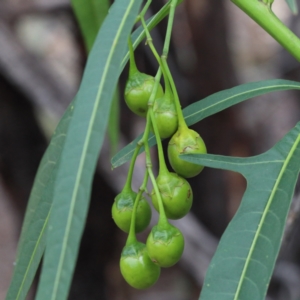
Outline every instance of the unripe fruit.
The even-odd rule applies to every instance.
[[[178,262],[183,252],[184,248],[184,238],[180,230],[171,224],[168,224],[164,226],[157,225],[153,227],[147,239],[146,244],[149,256],[154,263],[162,267],[168,267],[172,266]]]
[[[191,129],[187,128],[179,128],[177,132],[173,135],[168,145],[168,155],[169,161],[174,171],[180,175],[186,178],[194,177],[200,173],[204,167],[193,163],[182,160],[178,155],[184,154],[188,154],[192,153],[199,154],[203,154],[207,153],[206,147],[204,142],[200,136],[197,132]]]
[[[160,273],[160,267],[152,262],[148,255],[146,245],[139,242],[135,243],[124,247],[121,255],[120,264],[121,273],[128,284],[137,289],[144,289],[148,288],[154,284],[158,280]]]
[[[130,228],[132,213],[134,204],[137,194],[131,190],[123,190],[120,194],[116,196],[114,203],[112,207],[112,216],[117,226],[123,231],[128,233]],[[151,218],[152,212],[149,203],[144,199],[146,198],[141,198],[137,207],[135,225],[135,230],[137,233],[142,231],[149,225]]]
[[[148,102],[153,88],[155,83],[155,78],[149,75],[140,72],[136,72],[127,79],[125,90],[124,97],[127,104],[130,110],[137,114],[137,115],[145,117],[147,113],[148,107]],[[161,85],[159,83],[155,98],[155,99],[163,97],[164,93]]]
[[[191,187],[187,180],[177,175],[176,173],[164,172],[157,177],[156,181],[162,200],[165,211],[166,217],[169,219],[179,219],[185,216],[190,210],[192,205],[193,199],[193,195]],[[159,208],[157,196],[153,188],[151,195],[152,202],[155,209],[159,212]]]
[[[158,129],[160,137],[163,138],[167,138],[171,136],[177,130],[178,124],[178,119],[176,110],[174,102],[170,98],[165,95],[164,97],[156,99],[153,108],[154,115]]]

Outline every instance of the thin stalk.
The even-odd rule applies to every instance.
[[[128,237],[126,243],[126,245],[129,245],[133,243],[137,242],[135,230],[136,213],[138,204],[141,198],[144,191],[145,191],[148,180],[148,172],[146,169],[143,182],[136,197],[135,202],[133,208],[131,219],[130,229]]]
[[[159,218],[159,222],[161,225],[166,224],[168,224],[168,222],[163,205],[163,204],[159,190],[152,170],[152,165],[148,140],[145,140],[145,145],[146,163],[146,167],[155,192],[157,196],[159,207],[159,214],[160,214]],[[145,130],[149,135],[151,120],[151,116],[150,116],[152,108],[151,106],[150,106],[147,113],[147,125]]]
[[[165,98],[168,100],[172,98],[173,96],[172,90],[170,84],[170,83],[164,68],[162,69],[164,69],[163,76],[165,84]]]
[[[170,6],[170,1],[164,5],[156,15],[151,18],[150,17],[147,21],[147,27],[150,31],[151,30],[156,27],[159,22],[168,15],[169,11],[169,4]],[[131,35],[136,38],[135,39],[133,43],[133,47],[136,48],[145,37],[145,32],[139,28]],[[122,66],[123,67],[126,63],[128,59],[129,55],[128,51],[127,53],[124,57],[121,64]],[[178,5],[183,2],[183,0],[179,0],[177,4]]]
[[[125,185],[124,186],[123,191],[127,190],[131,190],[132,177],[133,177],[134,166],[136,161],[136,159],[142,146],[142,142],[138,142],[134,152],[131,160],[129,169]]]
[[[161,64],[160,57],[155,47],[154,46],[152,38],[145,22],[144,18],[142,16],[141,21],[142,25],[145,31],[146,37],[147,38],[146,42],[149,46],[153,54],[158,62],[161,68]]]
[[[187,128],[187,127],[181,108],[181,106],[175,83],[172,76],[167,63],[165,57],[162,57],[162,64],[166,73],[168,79],[171,86],[172,92],[174,97],[174,101],[178,118],[178,128]]]
[[[137,206],[143,192],[145,191],[148,179],[148,168],[146,168],[146,173],[145,173],[143,182],[136,197],[132,213],[130,228],[129,234],[126,242],[126,246],[137,241],[135,231],[135,226],[136,212]],[[146,150],[146,145],[148,146],[148,150],[149,150],[148,141],[147,143],[150,130],[151,121],[147,114],[147,118],[145,130],[142,138],[138,143],[135,150],[132,160],[137,157],[140,147],[144,144]],[[147,159],[151,159],[147,156],[149,156],[149,151],[148,154],[145,150],[146,154],[146,162],[147,162]],[[132,165],[135,165],[131,163],[130,167],[130,171]],[[132,171],[131,171],[131,175],[132,175]]]
[[[147,43],[149,46],[159,65],[162,70],[163,78],[164,76],[165,86],[165,93],[169,98],[172,94],[171,93],[171,89],[167,75],[164,69],[164,67],[162,63],[161,58],[158,53],[153,43],[153,40],[147,27],[145,22],[144,18],[141,18],[141,22],[143,27],[144,28],[147,39]]]
[[[146,4],[145,5],[142,10],[138,16],[136,20],[136,22],[141,20],[142,17],[143,19],[146,12],[151,4],[152,0],[147,0]]]
[[[178,127],[181,128],[187,128],[186,122],[185,122],[181,108],[181,106],[176,87],[172,76],[167,63],[167,56],[168,56],[171,37],[173,25],[176,6],[178,5],[178,0],[172,0],[170,6],[170,10],[168,20],[167,30],[163,49],[163,53],[160,60],[164,74],[171,86],[171,89],[174,97],[174,101],[178,118]],[[146,28],[145,31],[146,33]]]
[[[154,115],[152,107],[150,107],[149,110],[149,112],[153,128],[157,143],[158,152],[159,164],[159,174],[167,173],[169,172],[167,168],[165,160],[164,155],[162,144],[158,129]]]
[[[134,74],[139,72],[137,67],[136,64],[135,60],[133,47],[131,39],[131,37],[129,37],[128,40],[129,53],[130,57],[129,59],[130,63],[129,68],[129,77],[133,76]]]
[[[271,9],[270,3],[265,3],[260,1],[254,0],[230,0],[235,4],[248,15],[265,30],[276,40],[300,62],[300,39],[288,28],[278,19]]]
[[[176,6],[178,5],[178,0],[172,0],[170,4],[170,9],[169,13],[167,29],[166,34],[163,50],[163,56],[167,58],[169,52],[169,48],[171,37],[173,25],[174,18]]]
[[[155,102],[155,98],[157,91],[158,87],[161,76],[161,68],[159,68],[155,77],[155,82],[152,90],[151,95],[148,101],[148,107],[151,106],[153,106],[154,100]]]
[[[162,200],[156,181],[154,175],[152,171],[151,166],[147,166],[148,171],[150,179],[153,185],[153,187],[157,196],[159,208],[159,217],[158,224],[161,225],[165,225],[169,223],[167,219],[162,201]]]
[[[131,160],[127,178],[123,190],[126,189],[130,188],[131,190],[131,185],[134,168],[135,162],[141,148],[145,142],[146,141],[148,141],[149,134],[150,130],[150,126],[151,122],[149,117],[149,121],[148,118],[147,118],[145,131],[141,139],[137,144]],[[161,70],[159,69],[155,77],[155,83],[149,99],[148,105],[152,107],[158,87],[158,85],[161,75]],[[146,129],[149,127],[149,130]]]
[[[150,118],[149,120],[147,119],[146,127],[143,135],[141,139],[137,144],[132,157],[129,169],[127,178],[123,190],[126,190],[131,189],[131,186],[134,168],[135,162],[141,148],[145,143],[145,141],[149,141],[148,140],[150,129]],[[151,95],[149,99],[149,105],[152,106],[154,101],[155,95],[158,87],[158,83],[160,79],[161,75],[161,71],[159,69],[155,77],[155,82]],[[147,127],[149,127],[149,130],[147,130]]]

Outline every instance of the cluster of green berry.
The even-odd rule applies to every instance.
[[[129,38],[130,61],[129,76],[125,90],[125,100],[131,111],[138,115],[146,118],[147,122],[143,138],[137,145],[131,163],[126,183],[121,193],[116,196],[112,209],[112,216],[117,226],[125,232],[129,233],[127,241],[121,255],[120,264],[121,273],[126,281],[132,286],[138,289],[148,288],[154,284],[160,276],[160,267],[170,267],[178,262],[184,250],[184,238],[180,230],[169,223],[168,219],[176,220],[182,218],[190,211],[193,200],[193,193],[190,185],[186,179],[195,176],[201,172],[204,167],[182,160],[179,155],[187,153],[206,153],[206,148],[204,142],[197,132],[187,127],[183,117],[176,89],[165,59],[158,56],[150,38],[148,38],[148,44],[159,62],[160,68],[156,77],[141,73],[136,66],[132,44]],[[149,204],[143,196],[149,176],[152,182],[153,188],[151,195],[152,205],[159,213],[159,222],[152,229],[145,244],[137,241],[135,233],[143,231],[149,225],[151,217],[151,209]],[[146,157],[146,170],[143,182],[138,193],[132,190],[131,183],[133,170],[136,158],[142,145],[145,147]],[[159,158],[159,173],[156,179],[153,175],[148,142],[149,131],[154,132],[157,142]],[[171,137],[168,146],[168,159],[175,172],[171,172],[167,169],[162,148],[161,139]],[[159,81],[161,72],[164,77],[165,93]],[[144,26],[147,36],[150,37],[146,26]]]

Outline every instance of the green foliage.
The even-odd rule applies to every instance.
[[[68,132],[59,162],[59,168],[54,182],[53,201],[47,236],[47,245],[43,262],[43,268],[36,299],[45,299],[45,295],[51,299],[66,298],[78,252],[78,247],[84,226],[89,203],[91,184],[98,156],[104,137],[112,97],[121,71],[120,67],[129,34],[139,11],[141,0],[137,1],[130,0],[126,1],[122,0],[122,6],[117,2],[110,8],[110,13],[104,22],[89,56],[86,68],[74,105],[73,117],[70,121]],[[102,46],[105,41],[105,47]]]
[[[113,100],[118,78],[128,60],[127,41],[139,12],[141,0],[115,0],[108,13],[109,0],[92,1],[71,0],[81,28],[87,48],[90,53],[78,93],[68,108],[57,127],[40,165],[29,200],[18,249],[18,255],[13,276],[6,300],[21,300],[25,299],[44,252],[43,266],[36,300],[47,300],[66,299],[73,273],[88,208],[92,181],[98,157],[104,138],[107,124],[109,124],[111,137],[116,146],[118,130],[118,108],[117,97]],[[266,153],[254,157],[240,158],[201,154],[180,155],[180,158],[198,165],[240,172],[247,179],[247,188],[238,211],[223,236],[208,271],[200,298],[202,300],[245,300],[261,299],[265,297],[270,279],[278,253],[289,208],[300,166],[300,123]],[[300,83],[286,80],[269,80],[244,84],[212,95],[183,109],[184,121],[187,125],[191,125],[236,104],[266,93],[300,88]],[[138,243],[135,237],[135,223],[131,219],[129,239],[121,258],[121,267],[127,281],[138,288],[148,287],[156,281],[161,270],[149,259],[145,245]],[[286,42],[288,33],[278,22],[271,11],[271,1],[232,0],[276,38],[297,58],[300,41],[296,40],[295,49],[290,49],[291,41],[296,39],[292,34],[290,41]],[[171,0],[153,17],[147,21],[147,27],[137,29],[131,36],[134,49],[145,37],[145,28],[151,31],[170,11],[171,21],[167,24],[172,24],[175,6],[183,1],[175,2],[170,9]],[[147,170],[144,180],[134,204],[133,215],[135,215],[139,200],[147,184],[148,176],[155,182],[152,170],[148,168],[151,162],[149,155],[149,146],[155,145],[156,141],[153,135],[149,133],[151,123],[147,122],[145,139],[147,163]],[[115,169],[145,149],[137,145],[141,135],[112,158],[112,165]],[[147,262],[148,272],[143,280],[137,276],[132,283],[131,273],[139,273],[144,266],[134,262],[133,268],[127,257],[136,252]],[[154,184],[160,215],[158,226],[168,224],[158,186]],[[183,236],[173,262],[162,262],[161,266],[169,266],[180,258],[183,248]],[[148,108],[147,121],[151,118],[156,133],[153,110]],[[287,0],[292,10],[297,11],[295,1]],[[173,95],[177,96],[173,80],[169,78]],[[131,245],[139,245],[134,251],[126,249]],[[268,31],[273,20],[276,28]],[[263,14],[255,13],[259,5]],[[158,146],[162,155],[162,146],[158,138]],[[159,67],[167,67],[165,60]],[[268,21],[262,18],[269,15]]]
[[[141,1],[116,1],[97,38],[89,57],[81,85],[75,99],[59,124],[40,165],[35,181],[27,211],[18,252],[19,254],[10,288],[6,298],[8,300],[25,299],[27,293],[39,263],[46,244],[47,248],[44,260],[44,264],[37,299],[64,299],[67,294],[77,255],[81,235],[85,221],[86,213],[89,203],[89,197],[92,178],[96,164],[97,157],[103,141],[111,99],[119,76],[122,70],[120,66],[125,52],[128,36],[138,13]],[[48,225],[50,229],[46,241],[45,232]],[[47,225],[51,209],[51,219]],[[101,44],[105,40],[105,47]]]
[[[268,151],[260,155],[246,158],[227,157],[223,156],[190,154],[181,156],[184,160],[206,166],[239,172],[247,179],[247,188],[242,200],[240,207],[224,233],[207,272],[200,299],[205,300],[244,299],[242,300],[264,299],[278,253],[284,228],[300,167],[300,122],[284,138]]]
[[[109,0],[99,0],[95,1],[91,0],[71,0],[72,7],[78,21],[85,43],[88,52],[90,52],[96,38],[98,32],[108,12],[110,4],[109,5]]]
[[[87,51],[90,52],[96,38],[98,32],[105,18],[108,13],[110,4],[109,0],[70,0],[79,25],[81,29],[82,35],[84,39]],[[120,120],[119,96],[118,89],[116,89],[111,106],[111,107],[108,125],[108,133],[111,145],[112,153],[116,153],[119,139],[119,118]]]
[[[290,9],[294,14],[298,14],[298,9],[296,0],[286,0],[287,3]]]
[[[66,135],[70,121],[72,117],[74,105],[71,103],[58,125],[49,145],[40,164],[31,193],[23,225],[18,248],[18,253],[12,281],[6,296],[6,300],[14,300],[25,299],[34,277],[44,251],[46,243],[46,233],[49,216],[53,198],[53,186],[57,170],[58,163],[65,141]]]

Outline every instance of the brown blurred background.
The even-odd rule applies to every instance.
[[[18,238],[26,205],[37,167],[54,129],[64,110],[75,94],[79,84],[87,55],[69,1],[65,0],[2,0],[0,12],[0,262],[0,300],[4,299],[12,273]],[[109,163],[111,151],[107,139],[100,156],[99,163],[95,176],[90,209],[69,299],[74,300],[92,300],[96,299],[123,300],[155,299],[160,300],[191,300],[198,299],[205,272],[219,239],[240,203],[246,184],[245,180],[239,174],[206,168],[199,176],[190,180],[194,193],[194,204],[190,214],[175,224],[185,233],[186,247],[181,263],[169,269],[163,269],[161,277],[155,286],[145,291],[137,291],[129,287],[122,278],[118,267],[120,253],[127,237],[112,222],[110,209],[115,195],[120,191],[125,181],[128,164],[112,172]],[[177,9],[169,58],[169,63],[184,107],[213,93],[247,82],[275,78],[300,80],[300,64],[251,20],[228,0],[186,0]],[[289,91],[268,94],[242,103],[208,118],[193,126],[204,139],[210,153],[235,156],[251,156],[266,151],[287,133],[299,119],[299,92]],[[268,294],[268,300],[300,300],[300,244],[298,240],[300,200],[296,192],[283,244]],[[121,125],[120,149],[143,131],[144,120],[132,115],[120,97]],[[284,0],[276,0],[273,7],[275,12],[296,34],[300,35],[300,20],[298,16],[292,16]],[[143,42],[136,51],[137,64],[141,70],[155,75],[157,64]],[[165,20],[152,32],[155,45],[160,49],[163,43],[166,24]],[[139,187],[139,174],[143,172],[144,162],[142,154],[137,163],[134,186]],[[148,17],[158,11],[165,1],[154,0]],[[120,92],[121,96],[127,76],[127,67],[120,78]],[[33,299],[37,279],[28,298]],[[146,240],[147,232],[139,236],[141,240]],[[154,213],[153,225],[158,216]],[[154,149],[153,160],[156,154]]]

